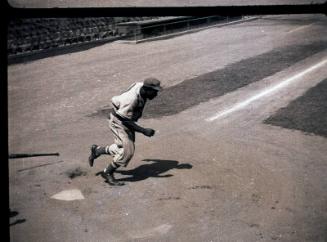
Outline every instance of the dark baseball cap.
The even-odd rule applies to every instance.
[[[160,85],[160,81],[158,79],[154,78],[148,78],[144,80],[143,83],[144,86],[147,87],[151,88],[158,91],[162,90],[162,87]]]

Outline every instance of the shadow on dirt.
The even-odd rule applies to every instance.
[[[18,219],[14,222],[9,224],[11,226],[22,223],[26,222],[26,219]]]
[[[8,225],[11,226],[18,224],[23,223],[27,220],[25,219],[18,219],[13,222]],[[11,211],[11,209],[9,209],[9,218],[11,218],[16,216],[20,213],[16,211]]]
[[[170,160],[150,159],[146,159],[142,161],[151,162],[150,164],[144,164],[139,166],[132,170],[120,170],[122,171],[117,170],[116,172],[121,174],[124,175],[130,175],[130,177],[118,179],[117,180],[121,181],[134,182],[144,180],[151,177],[160,178],[165,178],[173,176],[172,174],[168,174],[162,175],[162,173],[164,173],[172,169],[191,169],[193,165],[185,163],[179,164],[179,162],[174,160]]]
[[[265,53],[236,62],[228,65],[215,71],[204,74],[184,81],[176,85],[164,88],[157,97],[146,105],[143,114],[143,118],[160,118],[166,116],[172,116],[192,107],[236,90],[252,83],[256,82],[281,71],[306,58],[324,50],[327,48],[327,42],[322,40],[316,42],[312,42],[300,45],[294,45],[277,48]],[[107,105],[98,109],[94,112],[86,116],[94,118],[94,117],[107,118],[109,113],[112,111],[112,107]]]
[[[16,211],[11,211],[11,209],[9,209],[9,216],[10,218],[13,217],[17,216],[19,213]]]
[[[167,178],[173,176],[172,174],[167,174],[163,175],[163,173],[173,169],[190,169],[193,167],[191,164],[185,163],[179,164],[179,162],[174,160],[170,160],[150,159],[146,159],[142,161],[148,162],[152,162],[149,164],[144,164],[137,167],[131,170],[117,170],[116,172],[121,174],[124,175],[129,175],[130,177],[123,178],[119,179],[117,179],[118,181],[133,182],[141,181],[151,177],[156,178]]]
[[[289,129],[294,129],[302,131],[308,134],[312,134],[319,135],[323,137],[327,137],[327,116],[325,115],[327,112],[327,79],[325,79],[304,93],[301,97],[299,97],[288,104],[288,106],[284,107],[279,110],[273,115],[264,121],[265,124],[269,124]]]

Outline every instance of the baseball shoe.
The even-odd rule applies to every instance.
[[[90,149],[91,151],[91,153],[88,160],[90,166],[93,167],[94,161],[94,160],[100,156],[101,155],[97,155],[96,152],[97,145],[93,144],[95,145],[92,145]]]
[[[101,174],[102,177],[107,181],[109,185],[114,186],[121,186],[125,185],[125,183],[117,181],[114,177],[114,175],[112,174],[107,173],[103,171]]]

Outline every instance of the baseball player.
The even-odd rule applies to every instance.
[[[113,109],[109,116],[109,126],[114,136],[114,144],[105,146],[91,145],[91,153],[89,157],[89,164],[92,168],[95,159],[104,154],[111,155],[113,158],[112,162],[104,170],[100,175],[105,178],[110,185],[119,186],[124,185],[124,183],[117,181],[114,176],[114,172],[121,166],[126,167],[134,155],[135,147],[134,143],[135,141],[135,132],[138,132],[150,137],[155,134],[155,130],[148,128],[143,128],[136,123],[141,116],[146,102],[156,97],[158,93],[162,88],[160,85],[160,81],[155,78],[148,78],[141,82],[137,82],[133,84],[124,92],[120,96],[115,96],[111,99],[112,103]]]

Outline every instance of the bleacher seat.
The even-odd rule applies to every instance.
[[[101,17],[90,17],[86,18],[37,18],[15,19],[9,22],[8,27],[8,42],[7,47],[9,56],[23,53],[55,48],[76,44],[110,38],[114,36],[119,36],[118,31],[116,28],[116,24],[121,22],[138,21],[155,17]]]

